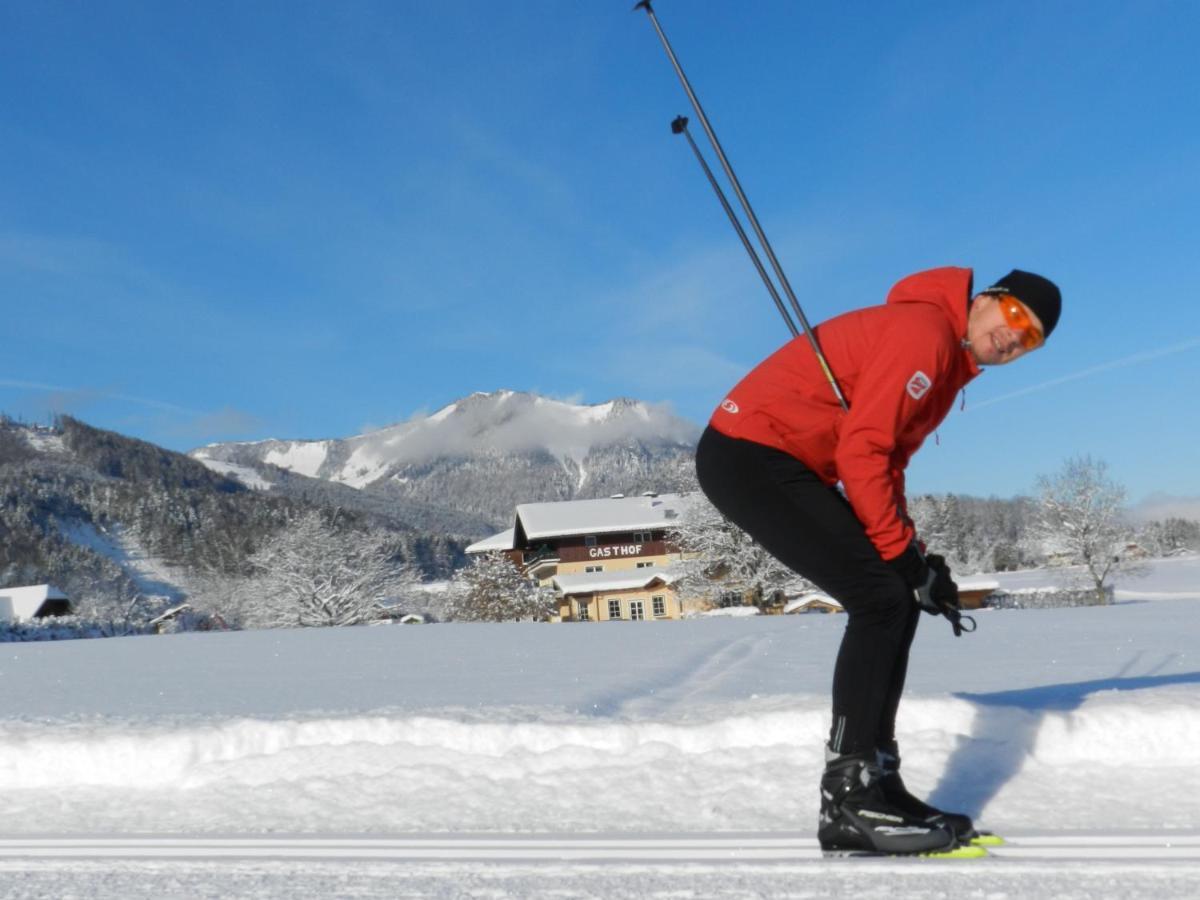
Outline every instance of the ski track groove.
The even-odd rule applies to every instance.
[[[671,863],[805,862],[825,860],[813,838],[799,835],[583,836],[507,836],[450,834],[395,837],[0,837],[0,859],[94,859],[127,860],[168,859],[442,860],[515,862],[608,861]],[[1102,861],[1119,867],[1169,863],[1200,863],[1200,832],[1181,833],[1028,835],[1011,837],[1005,846],[990,848],[988,860],[942,860],[889,858],[848,860],[865,865],[953,865],[1022,862]]]
[[[711,684],[716,681],[729,678],[732,671],[755,655],[760,646],[773,640],[770,635],[746,635],[713,651],[707,649],[698,653],[652,688],[638,695],[629,697],[615,706],[620,713],[642,716],[659,715],[669,712],[693,698],[707,696]]]

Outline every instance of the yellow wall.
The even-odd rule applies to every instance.
[[[680,603],[676,591],[668,586],[660,585],[654,588],[611,591],[600,592],[590,595],[581,595],[560,599],[559,611],[563,621],[577,621],[575,613],[577,605],[586,604],[589,611],[589,621],[609,621],[608,606],[610,600],[619,600],[621,605],[621,620],[630,620],[630,601],[642,600],[644,620],[649,621],[656,619],[680,619]],[[654,596],[664,597],[665,616],[654,616],[653,601]]]
[[[617,572],[637,570],[637,563],[652,562],[654,569],[662,569],[681,559],[680,553],[673,553],[654,556],[632,557],[618,559],[592,560],[543,566],[536,574],[540,585],[549,587],[552,578],[557,575],[565,575],[586,574],[588,567],[602,566],[601,572]]]
[[[681,558],[678,553],[654,556],[632,557],[616,559],[592,560],[559,564],[557,574],[563,575],[572,574],[584,574],[589,567],[602,566],[601,571],[608,572],[631,571],[637,569],[637,564],[650,562],[654,564],[653,568],[664,568]]]

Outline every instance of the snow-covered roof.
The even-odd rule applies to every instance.
[[[69,601],[67,595],[55,586],[48,584],[7,588],[0,589],[0,620],[18,621],[32,619],[47,601]]]
[[[956,581],[960,591],[998,590],[1001,583],[993,578],[977,577],[966,577]]]
[[[842,609],[842,605],[835,599],[825,594],[818,592],[810,592],[795,597],[786,604],[783,609],[784,615],[792,612],[814,602],[821,602]]]
[[[465,551],[467,554],[503,550],[509,550],[514,549],[515,528],[511,528],[483,539],[468,546]]]
[[[643,568],[623,571],[559,575],[552,578],[552,586],[563,595],[569,595],[607,591],[639,589],[648,587],[657,580],[669,585],[679,577],[667,569]]]
[[[660,494],[598,499],[519,504],[516,509],[517,519],[527,538],[533,540],[559,536],[624,532],[633,530],[674,528],[690,502],[685,494]]]
[[[762,614],[760,609],[755,606],[734,606],[732,607],[724,607],[705,611],[699,614],[701,617],[710,618],[715,618],[726,617],[737,618],[757,616]]]
[[[163,623],[185,611],[191,608],[190,603],[184,602],[171,607],[158,616],[150,620],[149,625],[154,626]]]

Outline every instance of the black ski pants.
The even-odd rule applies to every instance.
[[[894,739],[896,715],[906,676],[909,653],[921,612],[901,577],[883,561],[843,494],[827,485],[801,461],[777,449],[723,435],[710,427],[704,432],[697,448],[696,465],[700,486],[715,507],[775,557],[840,602],[849,614],[833,674],[833,721],[829,747],[839,753],[866,753]]]

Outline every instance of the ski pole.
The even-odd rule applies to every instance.
[[[697,98],[652,8],[651,0],[641,0],[633,8],[645,10],[704,130],[741,205],[744,210],[757,237],[816,355],[820,365],[839,403],[844,410],[848,410],[848,404],[821,349],[814,333],[766,236]]]
[[[687,128],[688,120],[685,116],[677,116],[672,123],[672,133],[685,135],[695,156],[741,241],[793,337],[797,337],[800,332],[788,312],[776,288],[763,265],[759,256],[727,199],[725,194]]]

